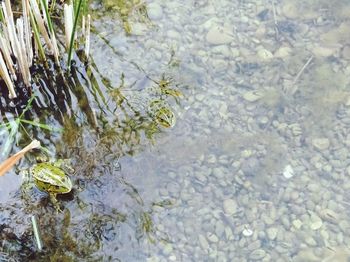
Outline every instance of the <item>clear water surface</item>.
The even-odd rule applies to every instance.
[[[64,128],[63,133],[48,134],[34,130],[32,134],[58,156],[71,158],[75,169],[73,195],[59,198],[65,210],[58,215],[44,196],[35,191],[28,201],[19,190],[21,179],[15,170],[1,179],[0,197],[1,205],[1,254],[4,260],[67,261],[347,261],[350,257],[349,189],[350,185],[350,90],[350,3],[342,0],[282,1],[215,1],[205,0],[181,1],[105,1],[91,3],[93,25],[91,45],[92,67],[87,73],[91,82],[76,74],[82,88],[71,94],[71,109],[63,113],[62,119],[46,117],[47,122]],[[162,128],[156,133],[144,113],[149,100],[158,96],[154,92],[162,83],[182,96],[166,97],[178,120],[173,128]],[[38,216],[46,249],[41,253],[35,249],[29,217],[34,214]],[[101,94],[91,87],[101,87]]]

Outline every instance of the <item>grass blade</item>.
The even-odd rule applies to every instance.
[[[8,154],[15,139],[15,137],[18,132],[19,126],[19,122],[17,118],[15,121],[9,121],[11,130],[7,139],[3,147],[2,156],[8,155]]]
[[[45,20],[47,24],[52,43],[53,51],[54,55],[57,65],[59,65],[59,53],[56,39],[52,21],[51,22],[51,17],[50,17],[48,8],[46,0],[41,0],[41,4],[43,11]]]
[[[71,34],[69,46],[68,57],[68,68],[70,71],[72,56],[73,49],[75,34],[76,30],[80,12],[81,10],[83,0],[79,0],[74,17],[74,23],[73,28]]]
[[[39,30],[35,21],[35,19],[32,11],[30,9],[29,11],[30,19],[32,26],[34,34],[35,42],[38,49],[39,57],[41,57],[42,61],[46,62],[47,61],[43,46],[40,40],[40,35]]]
[[[23,123],[30,124],[30,125],[38,127],[46,130],[53,131],[62,131],[62,129],[60,128],[56,128],[49,126],[49,125],[34,121],[23,119],[19,120]]]
[[[40,11],[37,3],[36,0],[30,0],[31,8],[32,11],[38,28],[45,41],[47,45],[49,50],[53,53],[54,53],[54,50],[52,42],[49,37],[48,33],[46,29],[44,21],[40,13]]]

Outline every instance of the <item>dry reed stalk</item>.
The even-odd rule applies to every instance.
[[[11,6],[9,2],[9,0],[4,0],[6,1],[1,3],[2,7],[2,12],[3,10],[5,20],[5,24],[6,26],[4,31],[8,32],[7,33],[6,35],[8,38],[9,42],[11,45],[12,54],[16,57],[17,57],[17,50],[15,47],[15,42],[14,37],[15,33],[13,31],[15,27],[12,14]]]
[[[28,87],[30,86],[30,76],[29,67],[27,64],[27,60],[26,49],[24,45],[24,39],[22,40],[24,36],[23,27],[23,21],[21,18],[17,19],[17,28],[14,23],[10,0],[5,0],[5,2],[2,2],[3,11],[7,25],[6,29],[7,29],[9,37],[11,43],[12,51],[17,60],[18,66],[23,77],[24,84]],[[16,33],[16,27],[18,33]]]
[[[91,19],[90,15],[87,15],[87,24],[85,36],[85,55],[88,60],[90,48],[90,31],[91,23]]]
[[[65,36],[66,42],[65,40],[66,45],[66,49],[68,50],[70,46],[71,38],[73,30],[74,13],[73,6],[72,4],[69,5],[65,4],[64,7],[64,12],[65,30]]]
[[[24,84],[28,87],[30,87],[31,77],[29,69],[28,61],[26,51],[26,49],[24,37],[24,29],[23,20],[22,18],[18,18],[16,22],[17,22],[17,31],[18,35],[17,36],[19,44],[19,52],[20,56],[19,65],[23,78]]]
[[[40,146],[40,142],[37,140],[33,140],[31,143],[15,154],[7,159],[2,163],[0,165],[0,176],[4,175],[4,174],[12,168],[17,162],[20,159],[29,151],[35,148],[41,147]]]
[[[40,11],[37,3],[36,0],[30,0],[30,2],[31,10],[35,18],[38,28],[44,39],[46,44],[47,44],[49,50],[54,54],[55,51],[51,39],[50,41],[49,35],[46,29],[44,21],[40,13]]]
[[[13,83],[8,73],[5,62],[1,53],[0,54],[0,74],[1,76],[4,80],[8,88],[9,92],[9,98],[15,98],[17,97],[16,93],[14,89]]]
[[[13,63],[10,52],[11,48],[8,44],[8,43],[5,38],[1,35],[0,36],[0,50],[2,51],[6,64],[7,67],[10,72],[13,79],[16,80],[17,80],[16,71],[15,71]]]
[[[27,61],[29,66],[31,66],[33,61],[34,53],[33,55],[32,43],[31,38],[32,40],[32,36],[29,19],[29,15],[28,11],[30,7],[29,6],[29,2],[26,0],[22,0],[23,17],[24,27],[25,40],[25,44],[27,51]]]

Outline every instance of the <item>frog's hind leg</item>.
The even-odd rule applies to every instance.
[[[62,212],[62,210],[57,199],[57,194],[50,193],[49,196],[50,196],[50,200],[57,212]]]

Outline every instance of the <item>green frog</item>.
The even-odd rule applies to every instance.
[[[103,0],[102,2],[105,7],[107,11],[116,12],[120,17],[122,21],[125,32],[129,35],[131,34],[132,29],[129,21],[132,13],[138,11],[139,15],[146,22],[148,19],[146,4],[143,1],[139,0]]]
[[[171,128],[175,125],[176,121],[176,118],[174,113],[171,109],[169,105],[163,100],[157,99],[155,99],[150,102],[148,110],[152,118],[160,125],[166,128]]]
[[[51,201],[57,210],[61,212],[56,196],[59,194],[64,194],[69,193],[72,189],[72,183],[69,177],[66,173],[73,173],[73,169],[68,165],[67,160],[61,160],[42,162],[38,163],[34,165],[28,169],[24,171],[24,175],[29,175],[29,179],[32,177],[36,186],[40,190],[48,193]]]

